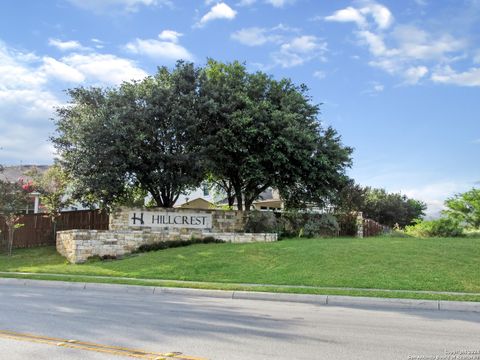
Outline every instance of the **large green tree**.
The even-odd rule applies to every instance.
[[[181,193],[198,185],[204,177],[203,162],[200,149],[196,144],[198,115],[198,70],[190,63],[178,62],[175,68],[171,71],[164,67],[160,68],[155,76],[148,77],[141,81],[125,82],[118,88],[107,89],[91,88],[78,88],[67,91],[71,99],[70,105],[57,109],[57,133],[53,140],[60,156],[60,162],[74,180],[75,196],[89,203],[99,203],[107,206],[121,202],[135,188],[148,192],[158,207],[172,207]]]
[[[402,227],[413,224],[418,219],[422,218],[426,209],[426,204],[415,199],[409,198],[405,195],[398,193],[389,193],[384,189],[380,189],[368,187],[364,187],[350,180],[342,190],[338,194],[333,203],[336,213],[348,213],[361,211],[364,217],[372,219],[384,225],[393,227],[396,224]]]
[[[480,189],[473,188],[469,191],[455,195],[444,202],[447,209],[443,211],[444,214],[453,219],[474,228],[479,229],[480,227]]]
[[[334,207],[336,213],[349,213],[354,212],[361,211],[365,204],[367,195],[368,188],[367,188],[355,183],[353,179],[350,179],[345,185],[338,194],[338,196],[334,199],[333,203]]]
[[[401,227],[413,224],[416,219],[422,218],[427,207],[425,203],[414,199],[409,198],[405,195],[398,193],[389,193],[384,189],[374,189],[367,187],[365,201],[359,210],[363,212],[364,217],[372,219],[384,225],[392,227],[397,224]]]
[[[210,60],[201,75],[200,94],[200,107],[202,140],[207,153],[209,170],[218,185],[223,186],[230,199],[235,198],[239,210],[248,209],[264,190],[270,187],[277,188],[288,207],[299,207],[311,203],[321,205],[342,187],[347,178],[344,173],[350,162],[351,149],[342,145],[336,132],[331,128],[322,128],[318,120],[319,106],[312,104],[305,85],[297,86],[287,79],[277,80],[261,72],[249,73],[240,62],[226,63]]]

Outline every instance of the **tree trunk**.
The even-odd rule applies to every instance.
[[[235,195],[230,195],[232,194],[228,195],[227,196],[228,204],[229,208],[233,208],[233,207],[235,200]]]
[[[57,225],[57,221],[58,220],[54,219],[52,221],[53,228],[52,226],[53,230],[53,239],[56,244],[56,239]]]
[[[12,224],[8,226],[8,256],[10,256],[12,255],[14,236],[14,224]]]
[[[237,200],[237,208],[239,211],[243,211],[243,200],[241,188],[240,186],[234,186],[235,188],[235,196]]]

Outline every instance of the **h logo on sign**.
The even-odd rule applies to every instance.
[[[134,214],[133,212],[133,217],[130,219],[133,220],[133,225],[136,225],[136,221],[139,221],[140,223],[140,225],[144,225],[143,213],[140,214],[140,217],[137,217],[135,212]]]

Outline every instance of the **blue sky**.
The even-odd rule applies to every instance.
[[[202,65],[208,57],[223,61],[239,60],[245,62],[251,71],[262,70],[278,78],[285,77],[307,85],[315,102],[322,103],[321,121],[339,130],[345,144],[354,147],[354,164],[349,173],[358,183],[400,192],[428,202],[430,215],[438,212],[445,197],[480,184],[480,0],[324,1],[314,0],[112,0],[9,0],[1,2],[0,21],[0,164],[50,164],[54,156],[48,137],[54,132],[52,108],[65,103],[64,89],[82,85],[114,86],[124,80],[137,79],[153,73],[158,65],[172,66],[176,59],[183,58]]]

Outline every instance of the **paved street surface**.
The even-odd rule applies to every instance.
[[[99,290],[65,289],[55,287],[2,284],[0,288],[0,330],[46,337],[69,339],[106,345],[112,345],[160,353],[177,352],[197,358],[238,360],[253,359],[416,359],[426,359],[449,352],[471,350],[479,354],[471,359],[480,360],[480,313],[438,311],[361,309],[321,306],[308,304],[199,297],[181,295],[141,293],[123,293]],[[79,349],[72,349],[52,344],[7,338],[0,334],[0,359],[96,359],[126,359],[126,357]]]

